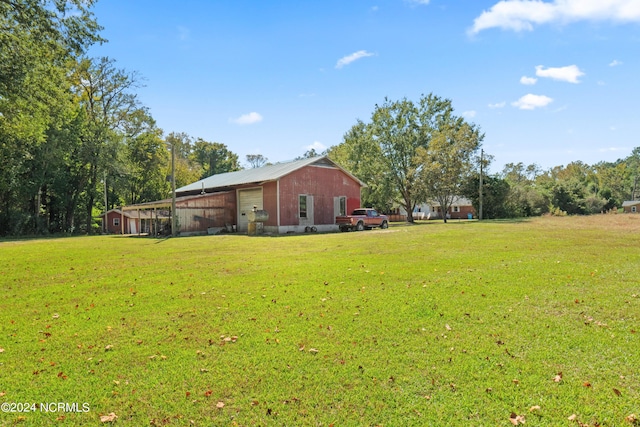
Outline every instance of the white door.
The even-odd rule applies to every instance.
[[[136,234],[138,233],[136,225],[136,220],[132,218],[130,218],[129,221],[129,226],[130,234]]]
[[[256,189],[238,190],[238,212],[237,231],[248,231],[248,220],[247,213],[251,211],[255,205],[259,211],[263,209],[263,199],[262,188],[254,188]]]

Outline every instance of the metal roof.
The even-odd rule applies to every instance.
[[[316,157],[264,166],[263,167],[243,170],[214,175],[185,186],[176,189],[176,193],[182,193],[205,190],[209,189],[224,188],[247,184],[258,183],[276,180],[306,166],[315,164],[327,166],[333,166],[341,170],[358,182],[363,186],[367,186],[364,183],[325,156]]]
[[[622,207],[627,207],[636,205],[640,204],[640,200],[635,200],[637,201],[624,201],[622,205]]]

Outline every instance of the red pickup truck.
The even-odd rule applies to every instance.
[[[386,215],[380,214],[374,209],[366,208],[358,208],[353,211],[351,215],[341,216],[336,216],[336,223],[339,227],[340,231],[346,231],[355,230],[360,231],[377,227],[384,229],[388,228],[388,218]]]

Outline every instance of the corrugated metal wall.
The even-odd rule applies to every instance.
[[[231,225],[236,225],[236,220],[235,216],[236,208],[236,200],[235,191],[229,191],[198,196],[191,199],[179,202],[176,206],[179,229],[181,233],[206,233],[208,228],[215,227],[225,227]]]

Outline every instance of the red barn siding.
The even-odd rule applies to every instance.
[[[334,197],[347,196],[347,212],[354,209],[360,205],[360,185],[351,177],[339,169],[332,167],[315,166],[311,165],[298,170],[280,179],[280,226],[295,225],[300,225],[298,208],[300,195],[304,194],[313,196],[313,208],[314,224],[335,224]]]
[[[269,219],[263,225],[270,226],[277,226],[277,208],[278,198],[277,193],[278,183],[275,181],[274,181],[263,184],[263,208],[269,215]]]

